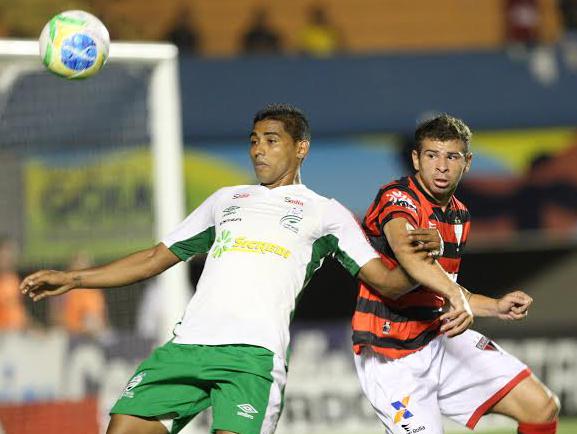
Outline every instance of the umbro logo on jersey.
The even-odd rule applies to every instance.
[[[243,417],[251,419],[254,419],[254,414],[258,414],[258,412],[251,404],[245,403],[247,404],[240,404],[236,406],[241,410],[236,413],[236,414]]]
[[[236,212],[241,208],[238,206],[230,206],[228,207],[222,211],[222,217],[225,218],[236,214]]]
[[[249,197],[251,195],[248,193],[238,193],[233,195],[232,199],[240,199]]]

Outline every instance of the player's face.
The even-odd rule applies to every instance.
[[[309,141],[295,141],[285,129],[282,121],[266,119],[255,123],[250,136],[250,155],[257,178],[261,184],[270,188],[286,185],[293,184],[299,172],[301,162],[307,154],[309,146]]]
[[[441,141],[427,138],[422,140],[422,147],[420,152],[413,150],[412,157],[414,167],[417,172],[417,177],[420,181],[423,187],[434,197],[442,203],[448,201],[458,185],[463,175],[469,170],[472,159],[472,154],[466,152],[466,145],[460,140],[455,140]]]

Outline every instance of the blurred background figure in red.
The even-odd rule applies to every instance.
[[[534,47],[538,43],[540,19],[539,5],[537,0],[506,0],[504,4],[505,8],[505,23],[506,39],[511,49],[520,50],[527,50]]]

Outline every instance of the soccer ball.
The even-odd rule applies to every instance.
[[[110,41],[108,30],[100,20],[91,14],[80,10],[64,11],[53,17],[44,27],[39,38],[40,56],[45,66],[53,73],[69,79],[87,78],[98,72],[106,62],[108,56]]]

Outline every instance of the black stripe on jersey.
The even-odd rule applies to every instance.
[[[422,321],[432,321],[436,319],[442,314],[442,310],[438,308],[421,306],[417,306],[401,309],[394,309],[377,300],[370,300],[365,298],[359,297],[357,304],[356,311],[360,312],[373,314],[381,318],[395,322]]]
[[[405,350],[415,350],[419,349],[434,339],[438,334],[438,329],[436,328],[424,331],[413,339],[404,340],[392,338],[380,337],[377,336],[372,333],[364,331],[353,331],[353,345],[371,345],[384,348],[391,348]]]
[[[453,225],[463,224],[471,220],[470,214],[467,210],[457,209],[448,209],[445,213],[441,208],[437,207],[433,207],[433,214],[429,215],[429,220],[436,220],[436,221]]]
[[[390,257],[394,257],[394,253],[391,248],[385,235],[381,236],[368,236],[369,241],[372,247],[378,252]]]
[[[397,210],[392,213],[388,215],[385,219],[382,220],[381,225],[381,232],[384,237],[384,226],[390,221],[396,218],[400,218],[407,217],[405,218],[408,222],[408,223],[415,227],[415,228],[418,227],[418,223],[415,219],[413,215],[412,215],[407,211],[406,211]]]
[[[444,245],[443,257],[451,259],[457,259],[461,258],[463,251],[464,251],[465,243],[458,244],[456,243],[446,242],[445,240]]]

